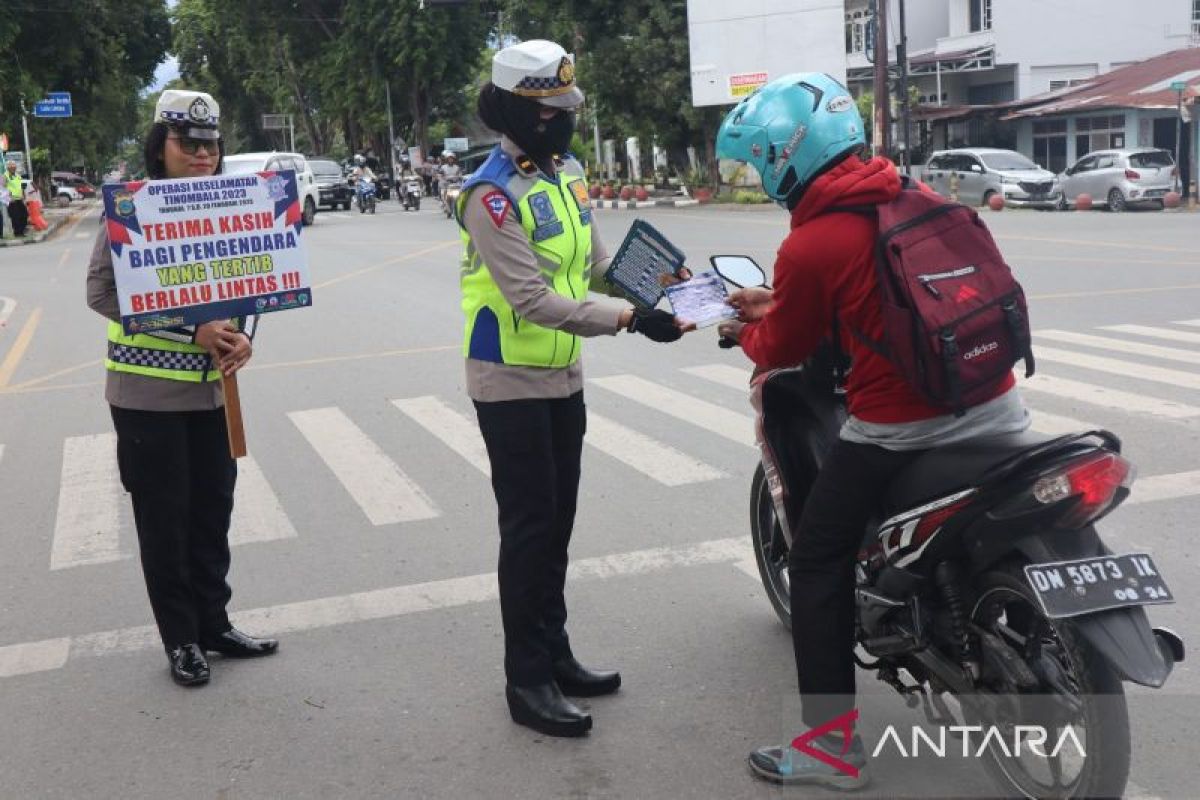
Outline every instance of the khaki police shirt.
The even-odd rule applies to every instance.
[[[578,301],[558,294],[546,285],[525,231],[513,212],[509,211],[499,228],[477,196],[490,190],[487,185],[472,187],[465,201],[462,222],[503,297],[519,315],[537,325],[585,337],[616,334],[619,330],[619,317],[625,306],[588,299]],[[477,402],[493,402],[522,399],[549,399],[569,397],[583,388],[583,358],[566,367],[548,368],[508,365],[468,358],[466,362],[467,392]],[[594,212],[590,223],[591,243],[591,290],[619,297],[620,291],[607,284],[602,277],[608,266],[609,256],[600,238]],[[501,147],[514,159],[523,154],[510,140],[504,139]]]
[[[225,404],[220,380],[202,383],[158,378],[128,373],[107,370],[105,398],[112,405],[124,409],[167,412],[211,410],[221,408]],[[111,253],[106,230],[103,226],[96,240],[88,267],[87,282],[87,302],[89,307],[109,320],[120,322],[119,306]]]

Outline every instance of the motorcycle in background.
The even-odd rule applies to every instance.
[[[890,486],[882,518],[867,526],[855,566],[856,635],[858,664],[902,694],[911,708],[921,705],[931,726],[991,725],[1010,743],[1028,726],[1075,733],[1086,754],[1010,749],[990,738],[983,759],[987,772],[1005,791],[1028,797],[1120,797],[1130,769],[1131,739],[1123,680],[1158,689],[1185,655],[1182,639],[1166,628],[1151,628],[1144,605],[1174,602],[1153,558],[1144,553],[1114,553],[1101,538],[1095,524],[1128,497],[1135,467],[1122,457],[1119,438],[1105,430],[1053,437],[1030,433],[981,438],[932,450],[921,456]],[[750,529],[761,581],[780,620],[791,628],[789,553],[805,499],[847,415],[842,380],[848,366],[839,350],[829,344],[800,366],[755,372],[750,385],[761,458],[750,486]],[[738,287],[767,286],[762,268],[745,256],[714,256],[711,263],[722,278]]]
[[[401,193],[401,198],[405,212],[409,210],[419,211],[421,198],[424,188],[424,184],[420,177],[412,175],[403,178]]]
[[[443,208],[446,218],[453,218],[458,199],[461,194],[463,185],[463,180],[460,176],[453,178],[443,178],[442,185],[442,196]]]
[[[355,197],[360,213],[367,213],[374,214],[376,205],[376,189],[375,182],[364,176],[360,176],[355,182]]]

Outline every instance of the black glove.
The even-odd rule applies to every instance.
[[[628,328],[629,333],[639,333],[654,341],[664,343],[673,342],[681,338],[682,333],[676,325],[674,315],[663,310],[653,309],[634,308]]]

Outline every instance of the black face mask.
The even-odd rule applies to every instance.
[[[540,114],[548,107],[534,101],[499,89],[488,83],[481,92],[478,109],[481,120],[489,127],[507,136],[531,158],[544,167],[553,155],[562,155],[568,151],[575,128],[575,112],[560,109],[551,119],[542,120]]]

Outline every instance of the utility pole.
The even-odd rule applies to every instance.
[[[390,80],[385,80],[385,87],[387,98],[387,106],[389,130],[389,145],[390,155],[389,162],[391,166],[391,174],[394,186],[396,181],[395,158],[396,152],[392,106],[390,90]]]
[[[25,159],[25,169],[28,177],[31,181],[34,175],[31,157],[30,141],[27,122],[27,111],[23,95],[20,100]]]
[[[899,0],[899,40],[897,46],[897,59],[899,70],[899,85],[902,119],[903,163],[907,171],[911,171],[912,164],[911,145],[910,98],[908,80],[908,68],[906,26],[906,15],[905,0]]]
[[[874,0],[875,4],[874,24],[875,28],[874,98],[875,102],[872,146],[875,155],[886,155],[890,149],[889,126],[890,122],[889,61],[889,50],[887,42],[887,0]]]

